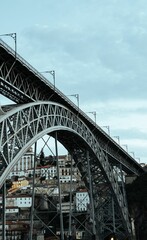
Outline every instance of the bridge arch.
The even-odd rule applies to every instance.
[[[0,183],[2,186],[11,170],[27,149],[35,143],[39,139],[46,134],[48,134],[54,137],[54,133],[58,132],[58,140],[71,152],[76,161],[81,161],[82,165],[80,170],[84,169],[90,160],[86,158],[86,150],[89,150],[89,156],[93,159],[91,167],[92,175],[96,175],[99,171],[101,179],[103,179],[103,183],[107,183],[108,191],[114,199],[114,200],[122,218],[121,226],[124,236],[130,234],[130,227],[128,217],[127,207],[112,168],[105,152],[100,145],[97,138],[81,119],[67,108],[60,104],[53,102],[38,101],[26,104],[8,107],[8,111],[0,117],[0,157],[3,163],[3,169],[1,170]],[[100,197],[101,188],[98,188],[97,184],[99,184],[99,179],[93,177],[93,187],[95,192],[94,199],[95,209],[98,216],[96,222],[98,225],[102,221],[102,217],[100,213],[99,201],[103,201],[104,195]],[[63,137],[63,132],[72,137],[72,144],[69,144],[66,137]],[[106,227],[101,225],[98,229],[99,233]],[[106,226],[108,232],[113,230]],[[105,221],[103,216],[103,225],[105,225]],[[88,183],[88,178],[86,180]],[[77,141],[78,138],[79,144]]]

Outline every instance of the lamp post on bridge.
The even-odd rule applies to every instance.
[[[135,160],[135,153],[134,152],[130,152],[131,155],[132,153],[132,155]]]
[[[39,72],[42,73],[48,73],[52,75],[53,79],[54,90],[55,92],[55,70],[46,70],[48,71]]]
[[[139,160],[139,165],[140,163],[140,159],[141,158],[137,157],[134,159]]]
[[[103,128],[107,128],[108,132],[108,135],[110,135],[110,127],[108,126],[102,126]]]
[[[76,98],[77,100],[77,105],[79,110],[79,94],[72,94],[70,95],[66,95],[68,96],[72,96]]]
[[[15,57],[16,59],[17,46],[17,34],[15,33],[9,33],[5,34],[0,34],[0,38],[2,36],[3,37],[4,36],[8,36],[12,37],[15,43]]]
[[[128,145],[124,144],[125,145],[121,145],[125,147],[127,152],[128,152]]]
[[[96,111],[90,111],[92,112],[88,112],[86,113],[90,113],[94,115],[94,119],[96,124]]]
[[[118,144],[120,144],[120,140],[119,136],[113,136],[114,139],[115,137],[118,141]]]

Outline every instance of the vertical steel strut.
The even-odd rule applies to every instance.
[[[6,240],[6,183],[4,183],[2,189],[3,194],[2,197],[2,201],[3,205],[2,210],[2,239],[5,240]]]
[[[57,132],[56,130],[55,135],[55,150],[56,154],[57,168],[58,183],[59,193],[59,203],[60,219],[60,230],[61,240],[64,240],[64,232],[63,221],[62,206],[61,190],[60,180],[59,165],[58,150],[57,139],[58,141]]]
[[[92,181],[91,177],[90,164],[89,151],[87,151],[87,158],[88,170],[89,184],[90,198],[90,202],[92,214],[92,225],[93,233],[94,237],[96,235],[95,220],[94,207],[93,196]]]
[[[70,203],[69,218],[69,236],[70,238],[72,233],[71,230],[71,224],[72,210],[72,180],[73,166],[73,165],[72,161],[73,157],[71,153],[71,170],[70,168],[71,173],[69,174],[71,174],[70,183]]]
[[[32,200],[31,213],[30,211],[31,216],[29,217],[31,217],[30,222],[30,232],[29,236],[30,234],[29,238],[30,240],[34,239],[32,238],[33,236],[33,227],[34,213],[34,207],[35,193],[35,186],[34,188],[35,184],[35,174],[36,162],[37,148],[37,142],[35,142],[34,155],[34,162],[33,175],[33,179],[32,194]]]
[[[114,235],[116,232],[116,226],[115,219],[115,215],[114,202],[113,195],[112,198],[112,208],[113,222],[113,229]]]

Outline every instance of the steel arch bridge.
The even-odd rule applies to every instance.
[[[60,142],[68,151],[73,157],[88,188],[91,199],[91,208],[93,223],[92,234],[96,234],[97,239],[102,240],[110,234],[115,232],[118,239],[132,239],[131,227],[127,205],[125,194],[125,189],[122,177],[118,177],[116,169],[119,169],[120,173],[140,175],[144,172],[138,163],[107,134],[98,126],[80,109],[76,106],[62,93],[49,82],[39,73],[2,41],[0,43],[0,93],[15,102],[15,104],[1,107],[0,116],[0,158],[1,162],[0,177],[0,186],[2,189],[7,177],[14,166],[23,155],[29,147],[33,145],[36,141],[46,134],[50,135]]]

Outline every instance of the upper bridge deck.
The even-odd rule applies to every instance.
[[[99,143],[102,148],[108,153],[109,161],[116,165],[120,163],[122,164],[122,168],[126,173],[140,175],[145,171],[143,169],[132,156],[131,156],[118,144],[100,127],[89,117],[77,106],[65,95],[50,82],[19,55],[12,50],[6,43],[0,40],[0,93],[10,99],[17,104],[22,104],[39,100],[56,102],[62,104],[76,114],[89,128],[98,138]],[[2,111],[8,111],[10,107],[2,107]]]

